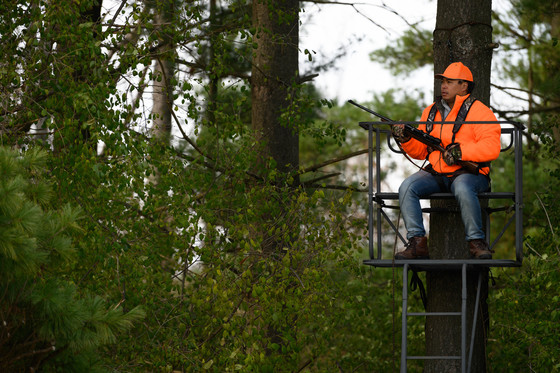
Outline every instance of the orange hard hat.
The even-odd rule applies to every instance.
[[[434,78],[440,79],[444,78],[458,80],[463,80],[473,82],[473,76],[471,72],[467,66],[460,62],[454,62],[449,65],[446,69],[443,74],[436,74]]]

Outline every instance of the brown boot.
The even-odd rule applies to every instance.
[[[486,241],[482,239],[477,239],[468,241],[469,250],[471,255],[476,259],[492,259],[492,251],[490,250]]]
[[[395,259],[428,259],[429,257],[427,245],[427,237],[412,237],[406,245],[406,250],[402,251],[395,254]]]

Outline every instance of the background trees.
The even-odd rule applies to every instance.
[[[32,2],[18,0],[0,4],[0,35],[3,60],[0,64],[0,127],[2,144],[23,151],[35,147],[45,148],[45,176],[52,184],[52,197],[42,209],[69,204],[81,208],[80,230],[63,231],[75,246],[75,259],[48,268],[32,281],[38,284],[56,277],[75,285],[76,297],[66,298],[66,312],[73,312],[69,299],[90,299],[85,294],[94,294],[105,302],[75,301],[91,313],[99,309],[105,319],[117,316],[112,307],[119,304],[119,323],[106,325],[113,332],[133,319],[130,311],[141,305],[146,316],[101,353],[99,363],[109,370],[124,371],[194,370],[319,371],[331,370],[388,371],[400,350],[397,343],[389,343],[397,329],[393,311],[392,273],[362,267],[365,234],[365,207],[359,171],[363,164],[345,156],[365,147],[355,122],[371,118],[325,99],[311,86],[310,77],[295,73],[306,62],[284,52],[274,61],[286,68],[280,80],[274,78],[265,46],[295,51],[296,3],[260,2],[259,15],[273,14],[278,25],[255,23],[250,2],[191,1],[83,2],[68,1]],[[546,161],[548,174],[533,166],[536,180],[549,189],[535,200],[529,253],[539,252],[521,277],[507,271],[498,275],[504,281],[500,299],[493,304],[501,314],[516,317],[510,310],[531,281],[543,287],[543,296],[554,299],[554,287],[540,281],[555,279],[541,275],[557,259],[554,226],[556,165],[554,159]],[[422,105],[393,91],[372,98],[372,103],[390,117],[413,120]],[[531,366],[550,367],[553,361],[540,358],[554,355],[555,334],[535,345],[536,324],[515,324],[528,335],[518,356],[531,352]],[[554,119],[545,122],[543,114],[534,124],[535,160],[555,154]],[[283,104],[261,112],[276,115],[253,120],[251,115],[267,106],[266,96],[257,95],[281,81]],[[511,359],[506,349],[494,349],[491,358],[494,365],[527,364],[528,358]],[[543,64],[557,49],[553,39],[538,38]],[[529,20],[539,32],[548,19],[535,16]],[[513,329],[511,321],[495,330],[506,338]],[[54,357],[41,360],[45,369],[61,364]],[[260,129],[266,126],[284,133],[279,139]],[[20,282],[4,278],[3,285],[21,289]],[[274,150],[263,151],[273,140],[281,140]],[[522,298],[541,310],[539,299]],[[551,314],[558,307],[551,301],[545,309]],[[36,175],[22,174],[35,186]],[[257,76],[263,91],[255,92]],[[98,345],[111,341],[100,336]],[[47,193],[36,191],[33,199]],[[297,133],[287,125],[296,123]]]

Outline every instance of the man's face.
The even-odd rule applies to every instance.
[[[463,95],[467,94],[468,83],[465,81],[463,81],[452,79],[443,78],[441,82],[441,94],[443,99],[450,103],[454,103],[456,95]]]

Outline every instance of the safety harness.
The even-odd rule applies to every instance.
[[[452,131],[452,139],[451,143],[455,143],[455,136],[460,129],[468,114],[473,104],[477,99],[471,95],[466,99],[464,100],[458,112]],[[433,128],[433,123],[438,110],[443,118],[444,108],[441,100],[441,96],[437,97],[435,102],[432,106],[428,115],[426,127],[426,131],[429,135]],[[461,174],[468,173],[465,169],[461,168],[451,173],[439,173],[433,169],[432,165],[430,164],[423,169],[435,175],[439,185],[442,190],[448,189],[444,185],[442,178],[447,177],[455,178]],[[489,167],[491,162],[482,162],[478,164],[478,170],[484,167]]]
[[[452,139],[452,143],[456,142],[455,141],[455,135],[460,129],[473,104],[477,99],[471,95],[466,99],[464,100],[458,112],[452,132],[453,134]],[[426,131],[429,135],[433,128],[433,124],[436,114],[439,110],[443,119],[444,108],[441,100],[441,96],[436,99],[435,104],[431,108],[428,116],[427,121],[432,123],[428,123],[426,126]]]

